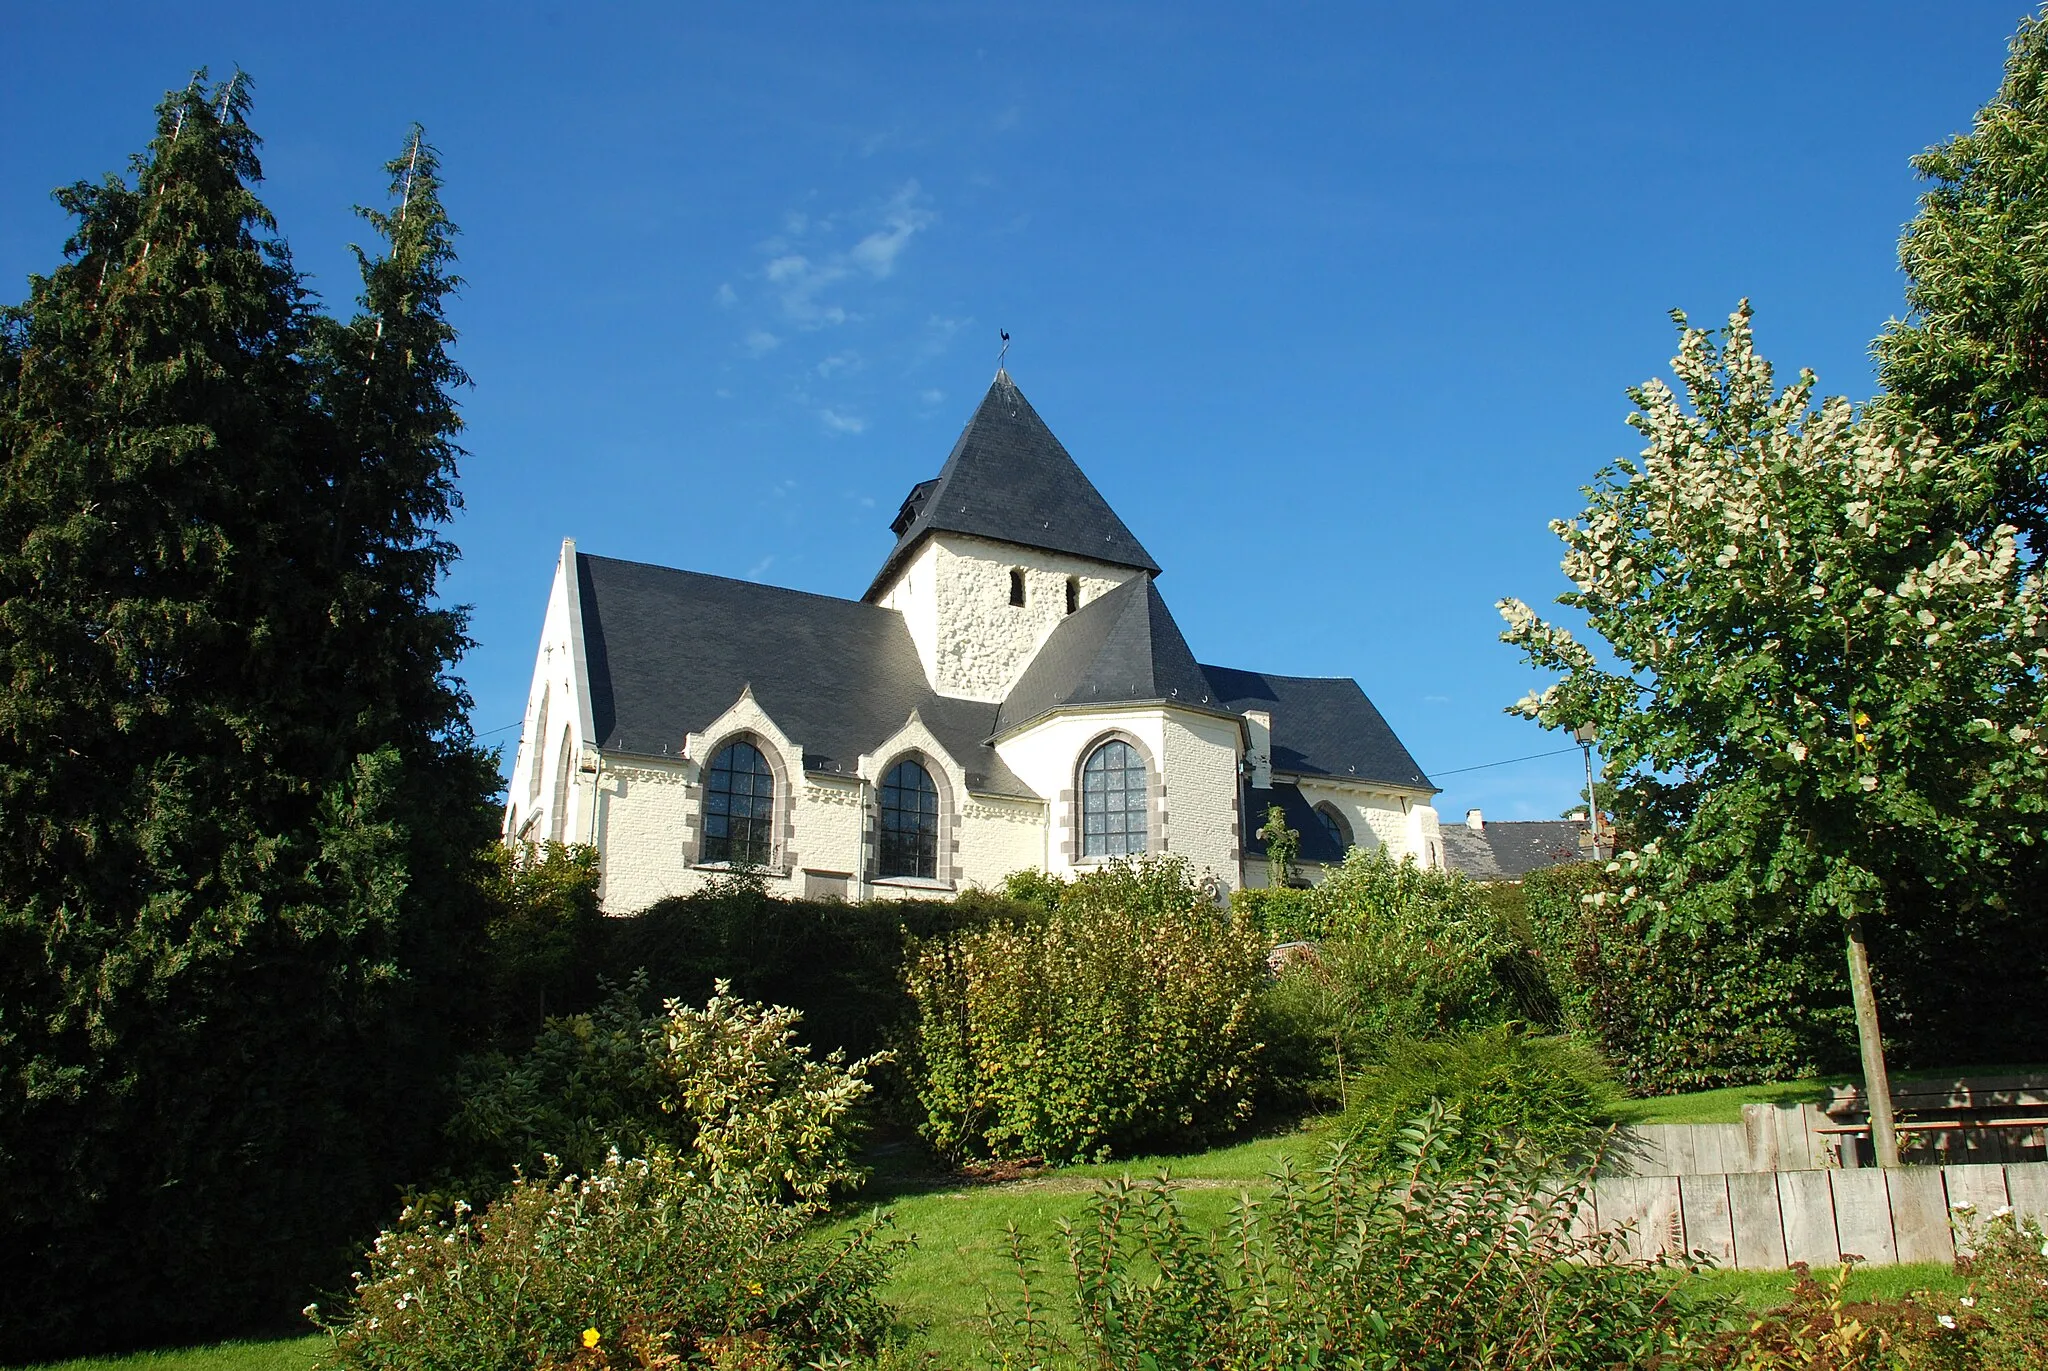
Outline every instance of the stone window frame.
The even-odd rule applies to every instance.
[[[532,731],[534,742],[528,757],[529,771],[526,802],[530,810],[538,804],[543,781],[548,741],[552,687],[549,683],[544,685],[538,708],[537,721]]]
[[[1314,804],[1313,810],[1331,837],[1337,841],[1340,851],[1347,851],[1357,844],[1353,826],[1334,802],[1323,799]],[[1334,824],[1335,833],[1329,832]]]
[[[794,841],[795,789],[788,763],[774,742],[757,729],[742,727],[720,735],[704,751],[704,760],[697,766],[695,779],[687,786],[688,801],[685,840],[686,864],[695,869],[725,871],[733,867],[725,860],[707,861],[703,859],[705,806],[708,802],[710,764],[727,748],[738,741],[753,745],[766,761],[773,779],[770,825],[773,836],[769,862],[754,868],[772,875],[787,875],[797,862]]]
[[[574,729],[572,724],[564,723],[549,807],[549,840],[555,842],[568,841],[567,812],[569,804],[574,743]]]
[[[873,774],[876,778],[869,786],[870,795],[864,827],[862,858],[869,875],[868,885],[955,889],[963,880],[957,807],[954,789],[947,767],[924,747],[909,746],[892,754]],[[931,878],[907,876],[883,876],[879,874],[881,793],[882,779],[903,761],[916,761],[925,771],[938,792],[938,831],[936,841],[935,875]]]
[[[1163,770],[1151,747],[1140,736],[1124,728],[1111,728],[1092,735],[1076,754],[1070,770],[1070,787],[1060,793],[1061,825],[1060,853],[1069,867],[1097,868],[1120,858],[1108,855],[1081,855],[1083,819],[1081,808],[1082,773],[1089,758],[1108,742],[1121,741],[1131,746],[1143,762],[1147,776],[1146,841],[1144,853],[1123,856],[1160,856],[1169,850],[1167,829],[1166,786]]]

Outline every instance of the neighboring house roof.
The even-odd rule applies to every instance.
[[[966,772],[969,788],[984,793],[1033,796],[987,743],[998,706],[940,696],[931,690],[901,614],[873,605],[657,566],[578,554],[577,566],[596,744],[606,750],[653,755],[676,750],[687,733],[702,730],[730,708],[747,686],[775,724],[805,749],[805,769],[854,774],[859,756],[896,733],[913,710]]]
[[[1062,707],[1093,704],[1170,703],[1224,712],[1149,575],[1142,574],[1096,598],[1063,621],[1048,638],[1000,708],[995,727],[997,734],[1007,732]]]
[[[1436,790],[1354,679],[1289,677],[1206,665],[1203,669],[1219,702],[1233,714],[1255,709],[1270,711],[1273,731],[1271,766],[1277,772],[1388,784],[1432,792]]]
[[[1440,832],[1446,864],[1453,870],[1482,881],[1517,881],[1535,870],[1588,859],[1589,849],[1580,843],[1588,825],[1582,820],[1564,820],[1503,822],[1488,820],[1479,832],[1464,824],[1442,824]]]
[[[1157,574],[1161,570],[1106,502],[1004,371],[999,372],[936,478],[914,486],[891,526],[899,538],[864,599],[879,595],[927,534],[953,532],[1082,557]]]

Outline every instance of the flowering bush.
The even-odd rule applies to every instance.
[[[1946,1320],[1971,1334],[1986,1371],[2011,1371],[2048,1366],[2048,1237],[2039,1219],[2017,1216],[2009,1206],[2000,1208],[1980,1224],[1964,1221],[1973,1256],[1958,1259],[1957,1270],[1972,1279],[1972,1294],[1957,1301]]]
[[[473,1065],[463,1104],[448,1131],[465,1156],[464,1179],[476,1194],[494,1194],[516,1166],[537,1169],[543,1156],[559,1157],[569,1169],[590,1174],[611,1150],[635,1157],[670,1151],[719,1181],[742,1180],[800,1200],[815,1200],[862,1177],[852,1161],[859,1128],[854,1108],[869,1092],[868,1072],[890,1056],[884,1052],[847,1064],[837,1051],[820,1061],[795,1040],[800,1014],[735,998],[722,980],[702,1010],[669,999],[660,1015],[640,1015],[632,986],[615,993],[593,1013],[551,1019],[532,1049],[522,1058],[491,1057]]]
[[[920,947],[907,974],[919,1014],[916,1031],[918,1083],[927,1137],[944,1152],[1071,1159],[1155,1146],[1192,1144],[1235,1127],[1249,1115],[1257,1079],[1259,993],[1267,978],[1263,935],[1218,909],[1194,886],[1184,860],[1116,862],[1067,885],[1044,919],[986,928]]]
[[[889,1310],[875,1296],[891,1250],[873,1219],[842,1240],[829,1242],[806,1232],[806,1210],[777,1204],[753,1185],[708,1183],[672,1158],[625,1161],[613,1154],[587,1178],[551,1175],[522,1179],[479,1215],[458,1201],[446,1215],[409,1207],[397,1227],[378,1236],[356,1281],[354,1307],[345,1320],[329,1324],[312,1305],[305,1313],[334,1336],[322,1366],[338,1371],[532,1371],[536,1368],[782,1367],[871,1354],[890,1325]]]

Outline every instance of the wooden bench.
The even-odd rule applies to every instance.
[[[1912,1161],[2018,1163],[2048,1159],[2048,1076],[2015,1075],[1992,1077],[1906,1078],[1893,1083],[1892,1098],[1902,1142],[1919,1142],[1910,1150],[1927,1154],[1904,1159]],[[1812,1127],[1814,1133],[1835,1137],[1840,1166],[1853,1169],[1868,1164],[1863,1140],[1869,1137],[1867,1098],[1859,1085],[1835,1087],[1822,1111],[1832,1122]]]

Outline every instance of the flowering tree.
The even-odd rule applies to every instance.
[[[2040,581],[2024,568],[2012,526],[1972,534],[1985,476],[1906,424],[1861,414],[1840,397],[1815,405],[1811,372],[1780,392],[1754,345],[1746,301],[1719,340],[1684,321],[1675,369],[1684,397],[1656,379],[1630,391],[1643,450],[1600,471],[1577,521],[1554,521],[1573,589],[1558,601],[1583,612],[1615,664],[1514,598],[1501,601],[1506,640],[1560,680],[1511,707],[1549,728],[1597,727],[1636,833],[1611,868],[1623,877],[1620,900],[1649,901],[1658,921],[1825,915],[1843,919],[1863,1063],[1880,1161],[1896,1162],[1887,1080],[1862,928],[1912,890],[2002,906],[2016,850],[2041,839],[2048,800],[2048,719],[2043,716],[2048,623]]]

